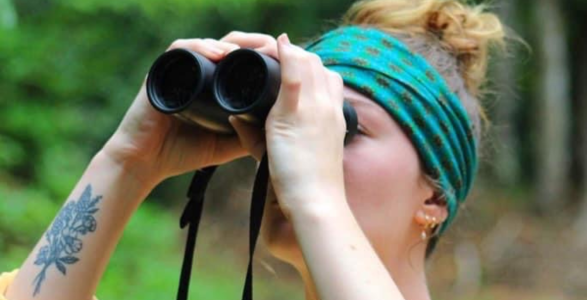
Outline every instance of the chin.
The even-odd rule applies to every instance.
[[[271,254],[278,259],[284,261],[293,265],[297,265],[298,260],[302,258],[301,252],[298,245],[293,226],[287,219],[281,210],[275,198],[274,194],[268,192],[267,202],[265,208],[261,233],[264,243]]]

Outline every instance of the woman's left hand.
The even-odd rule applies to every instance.
[[[325,68],[318,56],[290,43],[286,34],[280,36],[276,44],[265,41],[260,43],[262,35],[240,33],[227,36],[224,40],[246,47],[253,43],[261,51],[280,60],[282,81],[278,97],[265,122],[265,143],[259,139],[255,128],[235,118],[230,119],[239,136],[242,145],[259,160],[266,148],[268,154],[271,182],[282,211],[288,218],[293,214],[331,205],[330,199],[344,199],[343,146],[346,127],[342,110],[343,96],[343,82],[341,76]]]
[[[282,210],[287,218],[297,213],[312,211],[341,203],[330,203],[344,196],[343,155],[344,138],[346,125],[342,109],[343,103],[343,82],[341,76],[325,68],[318,56],[290,43],[287,35],[283,34],[278,39],[278,54],[281,65],[282,82],[278,98],[265,122],[266,144],[269,161],[269,170],[273,187]]]
[[[339,75],[326,69],[316,55],[290,44],[286,35],[278,37],[277,52],[281,65],[282,84],[278,98],[265,122],[266,144],[269,162],[269,170],[274,191],[282,211],[291,222],[295,230],[297,241],[303,253],[304,261],[310,272],[312,280],[320,299],[404,299],[385,267],[361,229],[346,201],[343,168],[344,139],[346,126],[342,110],[343,100],[343,82]],[[239,135],[242,145],[259,160],[264,149],[255,146],[254,130],[236,119],[231,120]]]

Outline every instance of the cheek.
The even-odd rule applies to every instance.
[[[277,258],[287,262],[293,263],[294,258],[301,255],[297,251],[298,247],[293,226],[285,217],[278,205],[272,204],[272,201],[276,199],[276,197],[271,185],[269,184],[261,231],[262,239],[270,253]]]
[[[407,138],[397,136],[379,140],[362,137],[360,141],[355,142],[345,147],[344,158],[345,188],[348,203],[361,227],[371,242],[378,251],[387,251],[398,245],[389,241],[400,241],[408,231],[413,219],[413,213],[418,205],[420,166],[416,152]],[[292,226],[277,207],[271,206],[266,206],[263,224],[263,238],[271,253],[275,256],[286,261],[293,261],[297,257],[301,257]],[[268,192],[268,203],[274,194],[271,188]]]
[[[417,185],[420,174],[420,169],[417,155],[410,142],[406,139],[392,136],[380,139],[363,137],[353,145],[345,148],[344,165],[346,194],[351,209],[367,235],[375,244],[379,239],[401,238],[402,232],[406,232],[411,223],[413,212],[417,204]]]

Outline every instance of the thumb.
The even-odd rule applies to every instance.
[[[302,75],[298,66],[300,53],[290,42],[287,34],[283,34],[278,37],[278,54],[280,59],[281,77],[281,85],[277,101],[274,105],[274,109],[286,114],[297,110],[302,79]]]
[[[239,139],[242,147],[246,149],[257,161],[261,161],[262,157],[266,150],[265,143],[265,137],[261,129],[255,126],[249,124],[241,120],[234,116],[230,116],[229,121],[237,133]]]

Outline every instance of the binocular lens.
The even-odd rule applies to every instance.
[[[234,134],[234,129],[228,121],[229,115],[237,115],[243,120],[253,123],[262,125],[278,96],[281,83],[281,72],[279,63],[276,59],[251,49],[243,48],[233,51],[216,64],[205,57],[188,49],[179,48],[168,51],[160,56],[151,67],[147,80],[147,95],[152,105],[162,113],[173,114],[185,121],[194,123],[212,131],[221,133]],[[343,109],[347,126],[347,133],[344,144],[357,132],[357,116],[353,107],[346,100]]]
[[[159,62],[153,65],[154,69],[150,73],[154,76],[149,76],[149,80],[154,81],[147,85],[149,90],[149,94],[153,104],[159,109],[163,111],[170,112],[179,111],[188,105],[197,92],[198,93],[201,86],[202,76],[202,70],[199,62],[192,54],[187,51],[172,51],[165,54],[161,57]]]
[[[256,53],[252,51],[240,51],[237,55],[229,56],[223,61],[218,69],[215,88],[216,98],[220,101],[222,106],[237,110],[245,109],[251,106],[261,97],[267,86],[267,67],[263,59]]]

